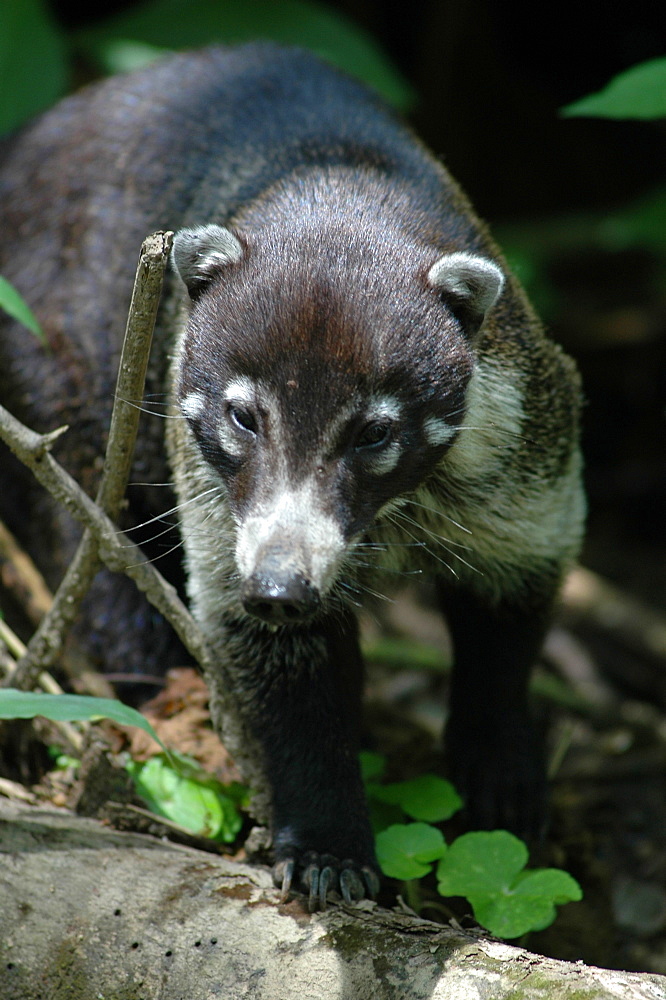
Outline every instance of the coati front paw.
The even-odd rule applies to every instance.
[[[273,879],[277,887],[281,889],[281,901],[285,901],[293,884],[304,891],[308,896],[308,907],[310,912],[325,909],[328,890],[338,891],[347,904],[366,897],[374,900],[379,890],[380,884],[379,876],[371,865],[362,865],[351,859],[340,860],[332,855],[319,853],[315,851],[303,852],[294,851],[293,854],[276,863],[273,868]]]

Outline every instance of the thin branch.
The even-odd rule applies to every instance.
[[[146,369],[164,275],[172,242],[172,233],[156,233],[146,239],[142,246],[136,274],[120,364],[103,473],[97,496],[97,503],[103,512],[115,519],[119,512],[131,466],[140,411],[128,401],[143,397]],[[50,667],[61,650],[66,634],[76,618],[82,601],[100,565],[97,542],[93,531],[86,531],[49,609],[30,641],[25,653],[4,685],[26,689],[33,687],[40,672]],[[53,461],[48,453],[51,444],[64,428],[32,441],[33,458]]]
[[[3,588],[9,592],[23,611],[31,624],[36,627],[52,605],[53,597],[37,567],[4,524],[0,522],[0,573]]]
[[[4,407],[0,406],[0,436],[16,455],[34,474],[55,499],[63,504],[77,520],[90,530],[99,548],[100,559],[113,571],[124,573],[132,579],[147,598],[167,619],[193,657],[204,667],[212,662],[207,647],[199,628],[178,596],[174,587],[166,581],[152,563],[147,562],[144,553],[98,507],[95,503],[49,453],[49,435],[38,435],[14,418]],[[4,686],[14,686],[5,682]]]

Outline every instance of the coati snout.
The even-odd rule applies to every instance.
[[[123,526],[144,532],[146,555],[177,581],[178,540],[150,530],[166,512],[177,508],[189,599],[216,661],[208,679],[214,721],[269,792],[276,880],[285,895],[293,884],[309,893],[311,906],[324,905],[330,888],[348,901],[377,893],[378,871],[357,757],[363,672],[355,613],[368,594],[383,594],[407,572],[431,575],[452,636],[455,656],[445,743],[450,772],[465,800],[470,824],[535,832],[543,820],[544,770],[528,712],[528,681],[560,582],[579,549],[584,513],[578,445],[579,384],[574,364],[547,338],[517,281],[456,182],[381,100],[360,84],[301,50],[258,45],[171,56],[137,73],[116,77],[75,94],[5,144],[0,172],[0,273],[18,287],[42,323],[50,351],[3,313],[0,317],[0,398],[22,421],[43,432],[68,423],[53,451],[94,495],[131,289],[133,264],[144,236],[158,229],[174,229],[173,269],[159,315],[148,376],[146,407],[168,404],[168,418],[143,421]],[[112,671],[157,669],[181,654],[166,626],[127,580],[103,571],[92,589],[78,629],[94,657]],[[54,585],[72,556],[78,529],[3,451],[0,511]]]
[[[322,604],[319,592],[308,579],[298,572],[285,572],[278,556],[277,560],[267,559],[260,570],[253,573],[242,585],[241,591],[243,606],[247,613],[272,625],[296,624],[305,622],[317,612]],[[277,563],[274,568],[270,568],[274,560]]]

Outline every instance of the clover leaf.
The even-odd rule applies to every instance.
[[[420,878],[430,872],[434,861],[442,857],[447,849],[443,836],[439,830],[425,823],[412,823],[410,824],[396,824],[379,833],[376,838],[377,857],[381,868],[385,875],[402,880],[408,880]]]
[[[498,936],[506,938],[517,937],[531,930],[540,930],[552,923],[555,916],[555,906],[582,899],[582,892],[576,880],[566,873],[557,869],[545,869],[523,870],[528,858],[526,845],[507,831],[498,830],[489,832],[472,832],[456,838],[438,864],[437,873],[439,892],[445,896],[466,896],[479,923]]]

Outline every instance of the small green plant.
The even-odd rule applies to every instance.
[[[135,726],[148,733],[165,751],[144,762],[128,761],[127,768],[133,779],[138,793],[152,811],[171,820],[194,834],[229,843],[235,839],[242,825],[240,810],[247,805],[248,791],[236,782],[226,787],[203,771],[194,759],[167,750],[148,720],[136,710],[116,700],[69,694],[54,695],[38,692],[25,692],[13,689],[0,690],[0,719],[32,718],[42,716],[53,721],[98,721],[104,717],[122,725]]]
[[[666,56],[641,63],[613,77],[601,91],[586,96],[562,109],[562,114],[567,117],[582,116],[622,119],[655,120],[666,117]]]
[[[33,333],[43,340],[43,334],[40,326],[35,316],[25,301],[15,288],[4,278],[0,275],[0,308],[24,325]]]
[[[28,719],[41,716],[56,722],[86,721],[93,722],[107,718],[121,725],[134,726],[140,728],[149,735],[167,752],[166,748],[147,719],[133,708],[113,699],[71,694],[51,694],[7,688],[0,690],[0,719]]]
[[[247,805],[248,796],[246,788],[237,783],[225,786],[202,770],[194,759],[172,752],[168,755],[156,755],[144,762],[128,761],[127,769],[134,780],[138,793],[152,811],[173,821],[195,834],[226,843],[233,843],[242,827],[242,818],[238,810]]]
[[[523,841],[504,829],[487,832],[470,832],[459,837],[446,849],[437,866],[438,891],[444,896],[465,896],[471,904],[477,921],[498,937],[513,938],[548,927],[556,917],[555,906],[582,899],[581,888],[574,878],[562,870],[551,868],[524,870],[528,860],[528,850]]]
[[[555,906],[582,899],[581,886],[567,873],[557,869],[524,869],[528,859],[528,849],[521,840],[505,830],[466,833],[447,845],[442,832],[430,824],[448,819],[463,805],[452,784],[431,774],[406,781],[383,785],[378,781],[384,770],[384,760],[378,754],[361,754],[362,768],[376,833],[377,858],[384,874],[405,882],[407,900],[415,909],[421,905],[416,881],[431,873],[436,862],[437,889],[443,897],[461,896],[469,900],[477,922],[499,937],[512,938],[549,926],[556,917]],[[386,813],[376,809],[377,804],[392,809],[390,822],[386,822]],[[400,813],[419,821],[409,823],[395,821]]]

